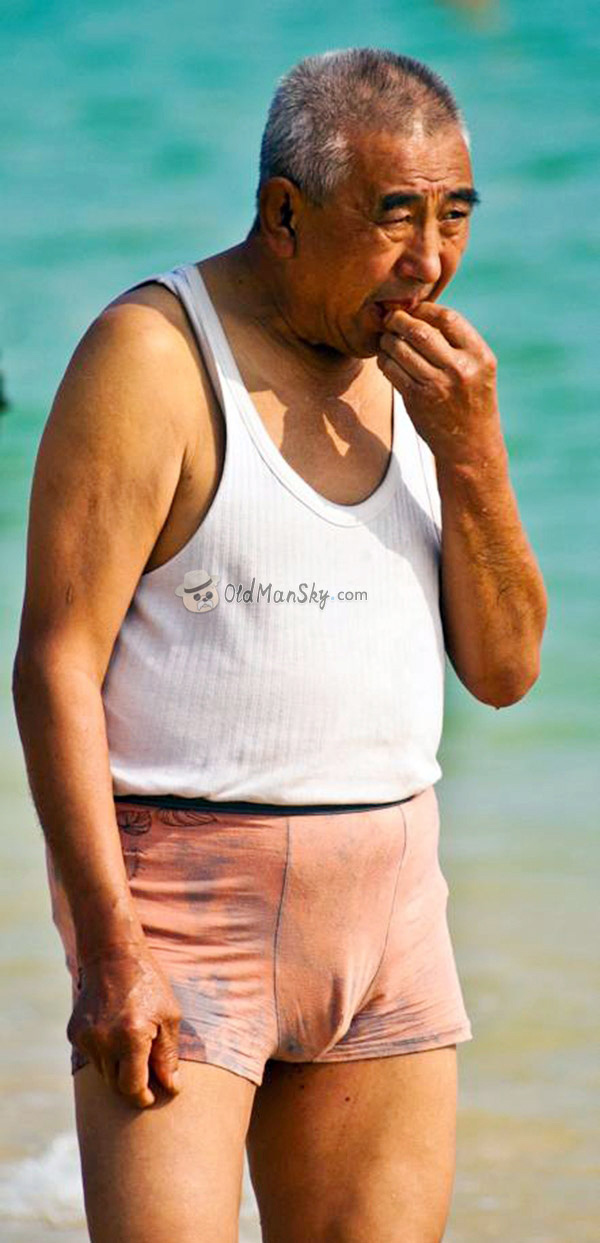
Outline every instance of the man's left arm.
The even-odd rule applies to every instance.
[[[524,696],[539,676],[541,644],[547,616],[547,597],[541,573],[522,526],[508,472],[508,456],[502,438],[486,455],[469,465],[441,465],[437,472],[442,509],[441,610],[447,653],[459,678],[477,698],[498,708],[512,704]]]
[[[467,321],[455,311],[424,302],[414,315],[398,310],[389,315],[380,345],[379,366],[401,392],[407,410],[415,426],[434,454],[442,511],[441,610],[447,654],[459,678],[477,699],[499,708],[521,700],[539,676],[541,646],[549,605],[542,575],[522,525],[510,480],[508,457],[501,426],[496,394],[496,359],[488,346]]]

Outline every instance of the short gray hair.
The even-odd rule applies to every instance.
[[[271,103],[261,143],[259,184],[256,193],[256,216],[252,231],[258,229],[260,196],[262,185],[272,177],[283,176],[294,182],[314,205],[322,205],[350,169],[352,158],[350,135],[359,131],[396,130],[404,133],[417,115],[428,134],[451,124],[458,126],[469,148],[469,135],[454,96],[442,78],[421,62],[386,49],[368,48],[351,48],[331,51],[304,58],[280,79]]]

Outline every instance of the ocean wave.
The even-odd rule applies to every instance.
[[[77,1137],[74,1132],[64,1132],[55,1136],[40,1155],[0,1165],[0,1220],[36,1220],[59,1226],[85,1226],[85,1218]]]

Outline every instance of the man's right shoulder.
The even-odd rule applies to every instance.
[[[91,324],[86,335],[105,328],[112,330],[116,345],[120,339],[129,340],[133,337],[139,338],[142,347],[162,349],[183,355],[187,352],[194,358],[198,359],[198,351],[185,310],[179,298],[171,290],[156,281],[118,295],[102,309]]]
[[[181,301],[173,292],[156,281],[117,296],[102,309],[83,334],[72,360],[76,364],[79,355],[82,366],[90,355],[100,356],[105,370],[123,373],[123,380],[135,376],[139,383],[145,373],[144,362],[148,363],[148,381],[157,397],[156,384],[160,383],[160,395],[172,397],[176,392],[183,421],[189,409],[193,425],[198,426],[198,418],[204,414],[208,417],[214,398],[208,372]]]
[[[186,330],[186,316],[182,303],[175,293],[157,280],[152,280],[147,283],[118,295],[107,304],[100,313],[99,318],[119,308],[142,308],[142,315],[146,314],[143,308],[148,308],[157,314],[145,317],[151,322],[155,321],[158,328],[162,324],[166,331],[171,328],[177,331]]]

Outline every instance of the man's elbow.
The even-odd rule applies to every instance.
[[[484,685],[472,686],[468,688],[471,692],[480,702],[498,709],[510,706],[523,699],[538,679],[540,672],[539,662],[535,667],[529,670],[520,669],[512,671],[504,669],[494,682],[489,682]]]

